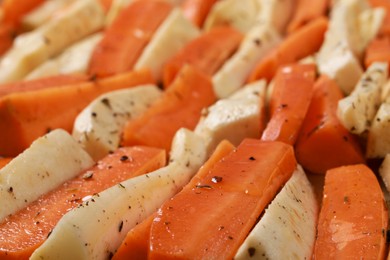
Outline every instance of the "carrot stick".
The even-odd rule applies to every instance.
[[[2,168],[9,163],[12,159],[13,158],[4,157],[0,157],[0,169]]]
[[[72,131],[74,121],[79,112],[94,99],[98,96],[109,91],[126,88],[143,84],[154,83],[150,71],[140,71],[121,74],[104,79],[87,82],[68,85],[61,87],[43,89],[36,91],[19,92],[0,97],[0,121],[3,125],[0,129],[0,155],[5,156],[14,156],[18,154],[28,147],[36,138],[43,135],[52,129],[62,128],[68,131]]]
[[[0,85],[0,96],[7,95],[13,93],[27,91],[34,91],[43,89],[47,88],[64,86],[66,85],[84,82],[89,81],[90,77],[83,75],[55,75],[57,76],[52,76],[44,78],[36,79],[32,80],[15,82],[11,83],[3,84]]]
[[[213,6],[217,1],[218,0],[186,0],[182,3],[181,8],[185,16],[196,25],[201,28],[209,12]]]
[[[150,231],[153,221],[157,214],[153,214],[135,227],[129,232],[119,248],[112,258],[113,260],[130,259],[147,259],[148,256]],[[198,178],[207,174],[215,164],[234,150],[234,147],[229,141],[223,140],[217,147],[209,159],[199,171],[196,176]],[[193,179],[188,185],[192,188],[196,184],[197,178]]]
[[[302,125],[298,139],[296,143],[296,154],[298,162],[306,169],[314,173],[323,174],[329,169],[345,165],[361,163],[365,162],[362,150],[355,136],[351,134],[340,122],[337,117],[337,112],[338,101],[343,98],[343,94],[335,82],[326,76],[323,75],[315,84],[313,97],[306,117]]]
[[[293,16],[287,27],[287,32],[292,33],[313,20],[326,15],[327,10],[329,6],[329,0],[319,0],[315,1],[307,0],[298,0],[297,2],[295,11]]]
[[[102,40],[95,48],[91,58],[88,71],[90,75],[94,75],[98,77],[104,77],[131,70],[144,48],[148,43],[159,26],[169,14],[172,9],[171,5],[164,1],[135,1],[125,8],[124,8],[111,25],[106,30]]]
[[[385,9],[386,13],[385,17],[379,32],[379,36],[385,36],[390,37],[390,1],[386,0],[369,0],[370,5],[373,7],[381,7]]]
[[[365,62],[365,67],[368,68],[372,63],[377,62],[386,62],[390,65],[390,33],[389,36],[385,37],[379,37],[375,39],[370,43],[366,49],[365,57],[364,64]],[[390,66],[389,68],[389,73],[390,71]]]
[[[234,255],[264,209],[273,198],[282,185],[289,179],[296,166],[293,148],[289,145],[279,142],[264,142],[253,139],[245,139],[238,147],[236,151],[231,153],[218,162],[203,176],[196,178],[195,185],[188,186],[170,200],[166,201],[158,211],[151,228],[149,254],[149,259],[233,259]]]
[[[384,259],[386,248],[386,234],[388,226],[388,213],[381,188],[375,175],[368,167],[363,164],[347,166],[332,169],[327,171],[325,179],[324,194],[321,211],[319,217],[317,238],[314,251],[313,259]]]
[[[128,122],[124,129],[123,136],[122,145],[126,146],[139,144],[156,147],[163,148],[169,151],[173,137],[177,130],[182,127],[193,129],[199,121],[202,109],[209,106],[214,103],[216,99],[210,78],[209,78],[194,68],[188,65],[183,67],[177,78],[159,100],[157,101],[141,116]]]
[[[315,65],[311,64],[295,64],[297,65],[287,66],[280,69],[275,78],[274,89],[272,93],[270,104],[271,117],[262,135],[261,140],[268,141],[281,141],[293,145],[297,138],[301,126],[309,107],[313,93],[313,89],[315,74]]]
[[[0,26],[0,55],[2,55],[12,46],[13,42],[14,39],[16,35],[16,31],[15,27],[9,24],[2,23]]]
[[[90,203],[93,203],[93,195],[121,182],[130,178],[147,173],[164,166],[166,160],[164,151],[160,149],[144,147],[130,147],[119,149],[112,154],[99,161],[97,165],[83,173],[54,190],[44,195],[24,209],[9,217],[0,224],[0,259],[28,259],[35,249],[44,242],[56,224],[66,212],[76,207],[84,200],[91,198]]]
[[[272,51],[259,62],[249,77],[249,81],[253,81],[264,78],[268,81],[272,79],[277,70],[280,66],[295,62],[318,51],[322,44],[328,25],[328,21],[326,17],[321,17],[314,20],[288,36],[277,48]]]
[[[163,80],[165,89],[171,84],[178,72],[184,64],[190,64],[211,77],[234,52],[235,52],[244,36],[238,31],[230,27],[225,27],[217,27],[207,32],[190,42],[166,63],[163,72]]]
[[[45,1],[43,0],[3,0],[1,6],[3,10],[4,15],[3,18],[3,22],[9,24],[14,25],[18,25],[21,20],[23,17],[25,15],[30,11],[37,7]]]

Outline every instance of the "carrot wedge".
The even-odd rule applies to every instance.
[[[262,135],[261,140],[268,141],[281,141],[293,145],[297,139],[300,128],[308,110],[313,93],[314,80],[315,74],[315,66],[311,64],[295,64],[297,65],[287,66],[280,69],[275,78],[274,88],[272,94],[270,103],[271,117]]]
[[[37,7],[45,1],[43,0],[17,0],[19,1],[11,0],[3,0],[1,6],[3,10],[4,15],[3,18],[3,22],[9,24],[14,25],[18,25],[20,21],[23,17],[25,15],[30,11]]]
[[[133,145],[145,145],[155,147],[163,148],[169,151],[173,137],[178,129],[182,127],[193,129],[196,125],[200,118],[202,109],[209,106],[214,103],[216,99],[210,78],[190,66],[185,66],[180,72],[177,78],[159,100],[154,103],[143,115],[128,122],[124,129],[122,144],[126,146]]]
[[[296,167],[296,163],[292,146],[279,142],[264,142],[253,139],[245,139],[235,150],[216,163],[204,176],[196,177],[191,181],[194,185],[188,186],[161,207],[158,211],[151,228],[149,254],[148,259],[233,259],[234,255],[264,209],[273,198],[281,187],[291,176]]]
[[[209,12],[213,6],[217,1],[218,0],[186,0],[182,3],[181,8],[185,16],[186,17],[196,25],[201,28]]]
[[[9,163],[12,159],[13,158],[8,157],[2,158],[4,157],[0,157],[0,169],[2,168]]]
[[[2,55],[12,46],[16,33],[15,27],[9,24],[6,24],[4,23],[0,25],[0,55]]]
[[[230,27],[225,26],[223,27],[216,27],[198,37],[190,42],[165,64],[163,72],[163,77],[164,87],[167,88],[172,82],[181,68],[185,64],[190,64],[201,71],[210,76],[212,76],[223,64],[238,48],[243,36],[240,32]]]
[[[364,158],[362,150],[358,143],[356,136],[352,135],[340,122],[337,117],[336,112],[339,100],[343,98],[343,94],[340,89],[334,81],[328,77],[323,75],[316,82],[314,88],[314,92],[308,112],[302,126],[295,146],[297,159],[300,164],[306,169],[313,173],[323,174],[329,169],[344,165],[355,164],[364,162]]]
[[[62,128],[68,131],[72,131],[74,121],[79,112],[90,102],[98,96],[106,92],[154,82],[150,72],[148,71],[140,71],[121,74],[104,79],[87,82],[68,85],[60,87],[43,89],[35,91],[18,92],[0,97],[0,121],[3,125],[0,129],[0,155],[5,156],[14,156],[20,153],[26,148],[38,137],[43,135],[52,129]]]
[[[306,0],[298,0],[297,3],[296,9],[292,18],[287,27],[287,32],[292,33],[313,20],[322,16],[325,16],[329,5],[329,0],[320,0],[316,1]]]
[[[148,43],[159,26],[169,14],[172,9],[171,5],[164,1],[159,1],[135,1],[123,10],[106,31],[100,43],[96,46],[91,58],[88,70],[90,75],[94,75],[98,77],[104,77],[131,70],[144,48]]]
[[[2,96],[13,93],[27,91],[33,91],[47,88],[64,86],[66,85],[84,82],[89,81],[90,77],[83,75],[58,75],[42,78],[32,80],[22,81],[4,84],[0,84],[0,96]]]
[[[372,63],[377,62],[386,62],[390,64],[390,33],[389,36],[385,37],[377,38],[372,41],[371,42],[366,49],[365,57],[364,64],[365,62],[365,67],[368,68]],[[389,67],[389,74],[390,72],[390,65]]]
[[[119,248],[112,258],[113,260],[130,259],[147,259],[148,255],[149,245],[150,231],[153,221],[157,214],[155,213],[146,219],[131,230],[129,232]],[[197,178],[206,175],[208,172],[215,164],[234,150],[234,146],[228,141],[224,140],[225,141],[221,141],[211,156],[207,161],[201,168],[197,174]],[[196,184],[197,179],[193,179],[188,185],[191,187]]]
[[[84,201],[93,198],[94,194],[98,193],[116,184],[133,177],[150,172],[165,165],[165,152],[160,149],[139,146],[135,147],[120,148],[112,154],[99,161],[97,165],[83,173],[54,190],[42,196],[26,208],[7,218],[0,225],[0,259],[28,259],[36,248],[43,243],[61,217],[69,210],[78,206]],[[94,203],[92,199],[89,203]]]
[[[314,20],[288,36],[282,43],[259,62],[249,77],[249,81],[254,81],[258,79],[264,78],[269,82],[277,71],[280,66],[295,62],[305,57],[314,53],[319,50],[324,39],[324,36],[328,26],[328,19],[324,17],[321,17]]]
[[[368,167],[363,164],[347,166],[335,168],[328,170],[325,177],[324,194],[322,205],[319,217],[317,238],[314,251],[313,259],[383,259],[386,253],[386,234],[388,226],[388,213],[381,188],[375,175]]]

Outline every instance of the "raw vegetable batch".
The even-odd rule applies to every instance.
[[[385,196],[390,188],[390,0],[16,0],[2,0],[0,8],[0,259],[382,259],[390,257],[387,239],[389,217]]]

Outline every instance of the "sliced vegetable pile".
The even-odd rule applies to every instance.
[[[390,257],[388,244],[389,216],[386,199],[390,188],[390,2],[385,0],[92,0],[2,0],[0,8],[0,259],[323,259],[382,259]]]

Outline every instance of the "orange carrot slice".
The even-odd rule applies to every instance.
[[[159,26],[169,14],[172,9],[171,5],[165,1],[135,1],[121,11],[110,27],[106,29],[104,36],[100,43],[96,46],[91,58],[89,66],[89,74],[99,77],[104,77],[131,70],[144,48],[148,43]]]
[[[249,77],[249,81],[254,81],[263,78],[270,82],[277,70],[280,66],[295,62],[318,51],[321,46],[324,39],[324,36],[328,26],[328,19],[324,17],[321,17],[314,20],[288,36],[282,43],[259,62]]]
[[[388,37],[383,37],[374,39],[368,46],[366,49],[365,57],[364,64],[365,62],[365,67],[368,68],[372,63],[377,62],[386,62],[390,65],[390,33]],[[390,71],[390,66],[389,68],[389,73]]]
[[[13,158],[1,157],[0,158],[0,169],[2,168],[9,163],[12,159]]]
[[[384,259],[386,248],[386,233],[388,225],[388,213],[381,188],[375,175],[368,167],[362,164],[347,166],[332,169],[327,172],[325,177],[324,194],[318,225],[317,238],[314,251],[313,259]]]
[[[4,23],[0,25],[0,55],[4,54],[12,45],[13,43],[13,41],[16,35],[16,32],[15,27],[9,24],[6,24]]]
[[[323,174],[329,169],[344,165],[355,164],[364,162],[364,157],[361,149],[355,136],[350,133],[339,121],[336,113],[339,100],[343,98],[343,94],[335,82],[326,76],[323,75],[315,84],[313,97],[306,117],[302,125],[298,139],[296,143],[296,154],[298,162],[306,169],[314,173]]]
[[[186,0],[182,3],[181,7],[185,16],[196,25],[201,28],[209,12],[213,6],[217,1],[218,0]]]
[[[385,17],[379,32],[379,36],[385,36],[390,37],[390,1],[386,0],[369,0],[370,5],[373,7],[381,7],[385,9],[386,13]]]
[[[218,162],[205,174],[199,178],[195,177],[192,187],[188,186],[161,207],[158,211],[151,228],[149,259],[233,259],[234,255],[264,209],[273,198],[282,185],[289,179],[296,166],[293,148],[289,145],[279,142],[264,142],[253,139],[245,139],[238,147],[236,151],[231,153]]]
[[[89,203],[93,203],[93,195],[121,182],[130,178],[147,173],[165,165],[165,151],[160,149],[145,147],[130,147],[119,149],[112,154],[99,161],[97,165],[64,184],[51,192],[44,195],[26,208],[7,218],[0,225],[0,259],[27,259],[39,245],[43,243],[61,217],[68,211],[76,207],[83,201],[92,198]]]
[[[203,34],[189,43],[167,62],[164,68],[163,75],[164,87],[168,87],[184,64],[190,64],[211,77],[235,51],[238,48],[243,36],[240,32],[230,27],[217,27]]]
[[[0,129],[0,155],[5,156],[14,156],[18,154],[28,147],[36,138],[43,135],[52,129],[61,128],[70,132],[72,130],[74,121],[79,112],[93,100],[98,96],[106,92],[154,82],[150,71],[140,71],[121,74],[105,79],[53,88],[42,89],[38,91],[31,91],[15,93],[0,97],[0,121],[3,125]]]
[[[3,17],[3,22],[9,24],[14,25],[18,25],[20,21],[23,17],[25,15],[30,11],[37,7],[45,1],[43,0],[3,0],[2,3],[1,8],[2,6],[4,16]]]
[[[297,65],[287,66],[280,69],[275,78],[274,88],[270,103],[271,117],[262,135],[261,140],[268,141],[281,141],[293,145],[298,137],[298,134],[309,107],[313,93],[314,80],[315,76],[315,65],[311,64],[295,64]]]
[[[91,78],[86,75],[58,75],[38,79],[9,83],[0,85],[0,96],[2,96],[13,93],[27,91],[32,91],[39,90],[47,88],[64,86],[66,85],[88,81]]]
[[[154,218],[158,215],[153,214],[131,230],[127,235],[115,254],[112,260],[131,259],[147,259],[149,248],[149,243],[150,231]],[[197,174],[197,178],[206,175],[208,172],[215,164],[234,150],[234,147],[229,141],[223,140],[217,147],[211,156],[205,164],[201,168]],[[189,184],[191,188],[196,184],[193,179]]]
[[[303,26],[315,19],[326,15],[327,10],[329,6],[329,0],[319,0],[315,1],[307,0],[298,0],[294,14],[292,18],[287,27],[287,32],[290,33],[296,31]]]
[[[182,127],[193,129],[199,121],[202,109],[209,106],[214,103],[216,99],[210,78],[206,76],[191,66],[185,66],[180,72],[177,78],[159,100],[154,103],[143,115],[128,122],[124,130],[122,145],[128,146],[139,144],[155,147],[163,148],[169,151],[173,137],[177,130]]]

